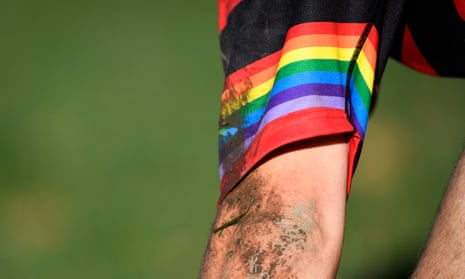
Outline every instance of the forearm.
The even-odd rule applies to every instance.
[[[465,274],[465,151],[458,164],[442,202],[440,209],[427,244],[415,272],[411,278],[458,278]]]
[[[201,273],[201,278],[334,278],[338,267],[342,244],[345,206],[345,192],[347,173],[347,144],[340,139],[323,146],[313,146],[293,151],[274,157],[256,169],[223,200],[214,225]]]

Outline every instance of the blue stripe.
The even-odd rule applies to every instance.
[[[278,93],[289,88],[298,86],[306,84],[317,84],[315,83],[324,84],[341,85],[345,85],[346,77],[346,73],[334,72],[321,72],[316,71],[312,72],[306,72],[294,74],[278,81],[274,84],[270,96],[273,96]]]

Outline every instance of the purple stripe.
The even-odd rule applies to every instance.
[[[345,97],[333,96],[308,95],[306,96],[294,99],[275,106],[268,110],[260,122],[246,128],[243,133],[239,133],[235,136],[242,136],[244,139],[241,145],[232,150],[225,144],[220,149],[221,162],[225,165],[220,166],[220,174],[224,175],[223,171],[224,171],[223,167],[232,163],[239,157],[244,155],[244,151],[247,150],[252,143],[256,135],[270,122],[288,114],[306,109],[320,107],[324,107],[345,110]]]
[[[243,152],[249,148],[257,134],[270,122],[276,119],[291,113],[311,108],[322,107],[332,108],[344,110],[345,108],[345,97],[339,97],[312,95],[310,96],[306,96],[288,101],[279,105],[275,106],[267,111],[261,121],[245,129],[243,135],[243,144],[234,150],[227,148],[227,145],[223,145],[220,149],[220,156],[223,162],[228,162],[237,158],[237,155],[241,156],[244,154],[238,154],[238,151]],[[242,133],[238,133],[239,136]]]
[[[248,138],[255,134],[258,128],[259,128],[260,123],[259,121],[250,126],[245,129],[244,130],[244,137],[247,138]]]
[[[257,129],[258,130],[268,123],[280,117],[290,113],[305,109],[319,107],[324,107],[341,109],[345,109],[345,97],[332,96],[306,95],[306,96],[298,98],[293,99],[289,101],[274,106],[268,109],[261,121],[254,124],[244,129],[244,138],[248,138],[257,133],[258,133]]]
[[[341,85],[331,84],[306,84],[294,87],[293,87],[283,91],[273,96],[270,100],[267,106],[268,109],[275,106],[290,100],[305,96],[315,95],[326,96],[334,96],[343,97],[345,94],[345,87]]]
[[[294,112],[310,108],[323,107],[345,110],[345,97],[333,96],[307,95],[299,98],[295,98],[269,108],[260,121],[244,129],[242,133],[240,132],[228,139],[228,142],[235,142],[235,137],[239,137],[243,138],[243,145],[238,148],[235,146],[237,150],[231,150],[226,143],[221,144],[220,149],[220,156],[223,161],[227,161],[231,158],[237,156],[238,151],[243,151],[248,149],[256,134],[268,123],[278,118]]]
[[[345,87],[341,85],[329,84],[306,84],[304,85],[298,86],[285,90],[274,96],[270,99],[267,105],[266,110],[267,111],[281,104],[289,101],[293,99],[296,99],[307,96],[324,96],[345,97]],[[259,120],[253,124],[246,127],[244,133],[244,137],[248,137],[255,133],[258,128]]]
[[[220,179],[222,179],[224,175],[224,170],[223,163],[220,163],[219,166],[219,173]],[[223,161],[222,159],[221,161]]]
[[[222,179],[224,175],[224,165],[230,165],[234,162],[231,161],[245,154],[239,154],[238,155],[238,151],[242,150],[242,153],[251,145],[257,133],[256,128],[259,124],[255,124],[247,129],[247,135],[244,141],[243,145],[244,147],[240,146],[236,148],[233,152],[231,152],[227,155],[221,158],[219,167],[220,177]],[[360,133],[362,141],[364,140],[365,132],[362,128],[357,118],[352,116],[351,122],[355,126],[356,130]],[[356,115],[352,108],[352,115]],[[253,130],[249,128],[255,127]],[[268,123],[272,120],[268,120],[267,124]]]
[[[345,109],[345,98],[343,97],[311,95],[293,99],[268,109],[261,121],[259,130],[261,130],[265,125],[274,120],[282,116],[295,112],[306,109],[319,107],[323,107],[339,109]]]

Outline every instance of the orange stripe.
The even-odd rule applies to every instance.
[[[321,34],[319,35],[304,35],[292,38],[287,41],[284,46],[283,51],[284,53],[295,49],[312,46],[326,46],[342,48],[355,48],[361,36],[330,35],[332,34]],[[376,65],[376,52],[375,48],[372,43],[373,35],[371,35],[365,43],[362,49],[370,64],[374,68]],[[376,32],[370,32],[371,34]]]
[[[341,48],[355,48],[359,40],[359,36],[330,35],[326,34],[322,35],[305,35],[293,38],[287,41],[283,49],[284,53],[295,49],[312,46],[331,46]],[[374,69],[376,60],[376,52],[374,47],[370,40],[367,40],[363,48],[363,51],[367,58],[370,64]]]
[[[241,82],[262,71],[274,66],[278,63],[281,56],[281,50],[274,53],[264,57],[230,74],[227,78],[225,82],[225,87],[229,87]]]
[[[305,35],[293,38],[287,41],[283,49],[284,52],[290,51],[294,49],[306,47],[311,46],[329,46],[343,48],[354,48],[357,44],[359,37],[357,36],[340,36],[328,34],[320,35]]]
[[[232,100],[236,99],[243,95],[251,89],[271,79],[275,76],[278,65],[277,63],[268,68],[256,74],[251,76],[247,79],[241,81],[234,84],[231,84],[224,89],[221,99],[222,104],[225,104]]]
[[[288,32],[287,39],[303,35],[314,34],[326,34],[349,35],[356,35],[360,36],[363,32],[367,24],[365,23],[346,23],[324,22],[312,22],[310,23],[305,23],[296,25],[291,28]]]
[[[377,58],[377,40],[375,45],[375,47],[369,37],[369,39],[365,42],[365,43],[363,47],[362,46],[362,51],[365,55],[369,63],[373,70],[375,70],[376,66]]]

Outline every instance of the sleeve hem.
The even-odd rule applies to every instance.
[[[325,136],[344,134],[354,134],[355,129],[348,119],[346,114],[343,110],[326,108],[312,108],[290,114],[268,123],[264,129],[258,133],[253,142],[243,157],[237,160],[229,169],[230,174],[224,176],[221,182],[220,195],[218,202],[218,206],[235,186],[270,153],[289,144],[304,140]],[[348,186],[346,191],[350,191],[350,183],[352,175],[359,143],[359,139],[356,135],[349,140],[350,149],[349,154]]]

